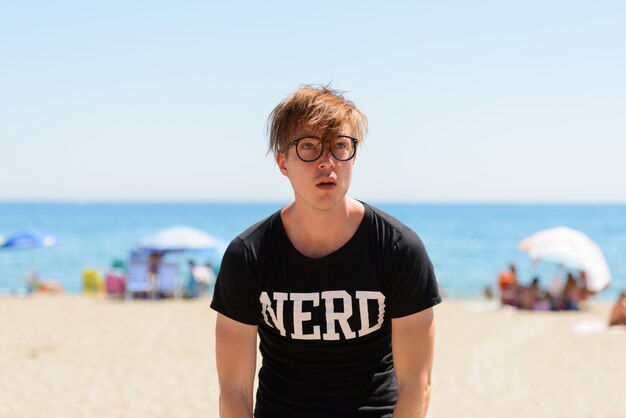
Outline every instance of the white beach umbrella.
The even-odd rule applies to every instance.
[[[540,260],[579,270],[584,271],[587,279],[586,285],[589,290],[595,292],[605,289],[610,284],[611,274],[604,256],[598,245],[582,232],[567,227],[561,226],[540,231],[522,240],[519,245],[520,249],[528,253],[532,261]]]
[[[176,226],[161,230],[140,240],[138,244],[138,249],[148,251],[172,252],[175,251],[190,251],[194,250],[215,251],[219,252],[224,250],[225,244],[210,235],[198,229],[182,226]]]

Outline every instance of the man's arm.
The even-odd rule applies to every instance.
[[[256,357],[257,349],[256,344],[257,326],[248,325],[238,322],[218,313],[216,325],[216,356],[217,368],[220,390],[219,405],[221,418],[240,418],[253,416],[253,386],[256,367]]]
[[[425,418],[430,400],[431,376],[434,353],[435,327],[433,309],[429,309],[401,318],[392,319],[392,344],[394,367],[398,384],[398,398],[392,418]]]

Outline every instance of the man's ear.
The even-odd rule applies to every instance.
[[[278,152],[276,155],[276,162],[279,169],[284,176],[288,176],[288,173],[286,165],[286,157],[284,152]]]

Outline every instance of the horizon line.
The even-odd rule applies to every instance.
[[[6,204],[11,205],[28,204],[91,205],[111,204],[130,205],[193,205],[216,204],[263,204],[275,205],[286,204],[293,200],[286,200],[270,199],[266,200],[258,199],[164,199],[51,199],[0,199],[0,205]],[[500,200],[435,200],[421,199],[410,200],[388,199],[356,199],[358,200],[383,204],[408,205],[412,204],[425,205],[546,205],[592,205],[619,206],[626,205],[626,201],[574,200]]]

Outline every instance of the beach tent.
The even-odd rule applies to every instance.
[[[181,256],[192,251],[195,255],[200,255],[211,260],[212,269],[218,268],[226,247],[224,243],[199,229],[183,226],[173,226],[156,232],[139,240],[137,245],[131,256],[131,268],[129,272],[129,290],[132,282],[149,282],[149,273],[151,263],[157,262],[156,290],[163,293],[173,293],[175,297],[180,291],[178,280],[178,275],[182,261]],[[168,261],[163,261],[162,257],[171,254]],[[153,254],[157,256],[155,261],[151,261]],[[143,269],[141,272],[137,268]]]
[[[600,247],[582,232],[563,226],[541,230],[519,242],[519,249],[528,253],[530,258],[535,262],[539,260],[586,272],[587,280],[586,287],[593,292],[598,292],[608,287],[611,281],[611,274],[604,256]]]
[[[156,232],[139,240],[138,244],[131,254],[131,259],[141,260],[146,259],[152,254],[162,255],[192,252],[204,258],[209,259],[214,267],[218,267],[226,248],[226,244],[203,231],[198,229],[184,226],[174,226]]]
[[[173,226],[156,232],[139,240],[137,250],[141,252],[156,252],[160,253],[192,251],[200,251],[210,253],[221,256],[226,248],[225,244],[212,236],[198,229],[184,226]]]
[[[0,247],[0,249],[20,249],[44,247],[49,247],[55,245],[58,241],[55,235],[47,231],[32,228],[28,228],[14,233],[8,236]]]

